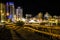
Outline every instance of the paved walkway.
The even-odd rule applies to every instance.
[[[13,40],[11,33],[9,29],[4,28],[0,30],[0,40]]]
[[[7,27],[3,28],[0,30],[0,40],[24,40],[23,36],[22,38],[21,35],[17,33],[17,32],[13,30],[11,26],[11,28]],[[18,28],[14,29],[16,30]]]
[[[34,32],[33,30],[35,29],[29,27],[28,28],[24,27],[18,27],[20,26],[15,27],[17,26],[10,27],[12,26],[7,26],[9,27],[6,27],[1,30],[0,31],[0,40],[50,40],[52,39],[48,39],[47,36],[47,35],[42,34],[38,32]],[[49,35],[48,37],[50,38]],[[56,40],[55,38],[54,40]],[[30,31],[30,29],[31,29],[31,30]],[[37,30],[35,30],[35,31],[36,31]]]

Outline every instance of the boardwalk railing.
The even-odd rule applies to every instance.
[[[49,35],[53,37],[55,37],[59,39],[60,39],[60,35],[59,34],[55,34],[47,32],[37,30],[30,27],[25,27],[23,28],[29,29],[33,31],[38,32],[44,34]]]

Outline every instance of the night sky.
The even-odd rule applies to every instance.
[[[21,6],[23,9],[24,16],[26,14],[32,14],[34,16],[38,14],[39,12],[43,12],[43,14],[46,12],[48,12],[52,15],[60,15],[60,1],[54,1],[56,0],[53,1],[49,0],[51,1],[47,0],[49,1],[45,0],[46,1],[40,0],[13,0],[15,1],[10,0],[10,2],[14,2],[15,4],[15,9],[17,6]],[[5,1],[2,0],[3,4],[4,3],[9,2],[7,0],[3,0]],[[0,2],[1,2],[1,1],[0,1]]]

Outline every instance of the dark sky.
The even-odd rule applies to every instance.
[[[35,15],[39,13],[40,12],[46,13],[44,12],[48,11],[51,15],[60,15],[60,1],[54,1],[56,0],[52,1],[50,0],[51,1],[47,0],[43,1],[44,0],[14,0],[16,1],[9,0],[15,3],[15,7],[20,6],[23,8],[24,14],[28,14],[26,13],[30,14]],[[3,4],[4,3],[8,1],[7,0],[3,0],[5,1],[2,0]]]

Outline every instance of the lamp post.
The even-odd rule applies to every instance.
[[[26,24],[28,20],[28,18],[27,20],[28,14],[26,14]]]

